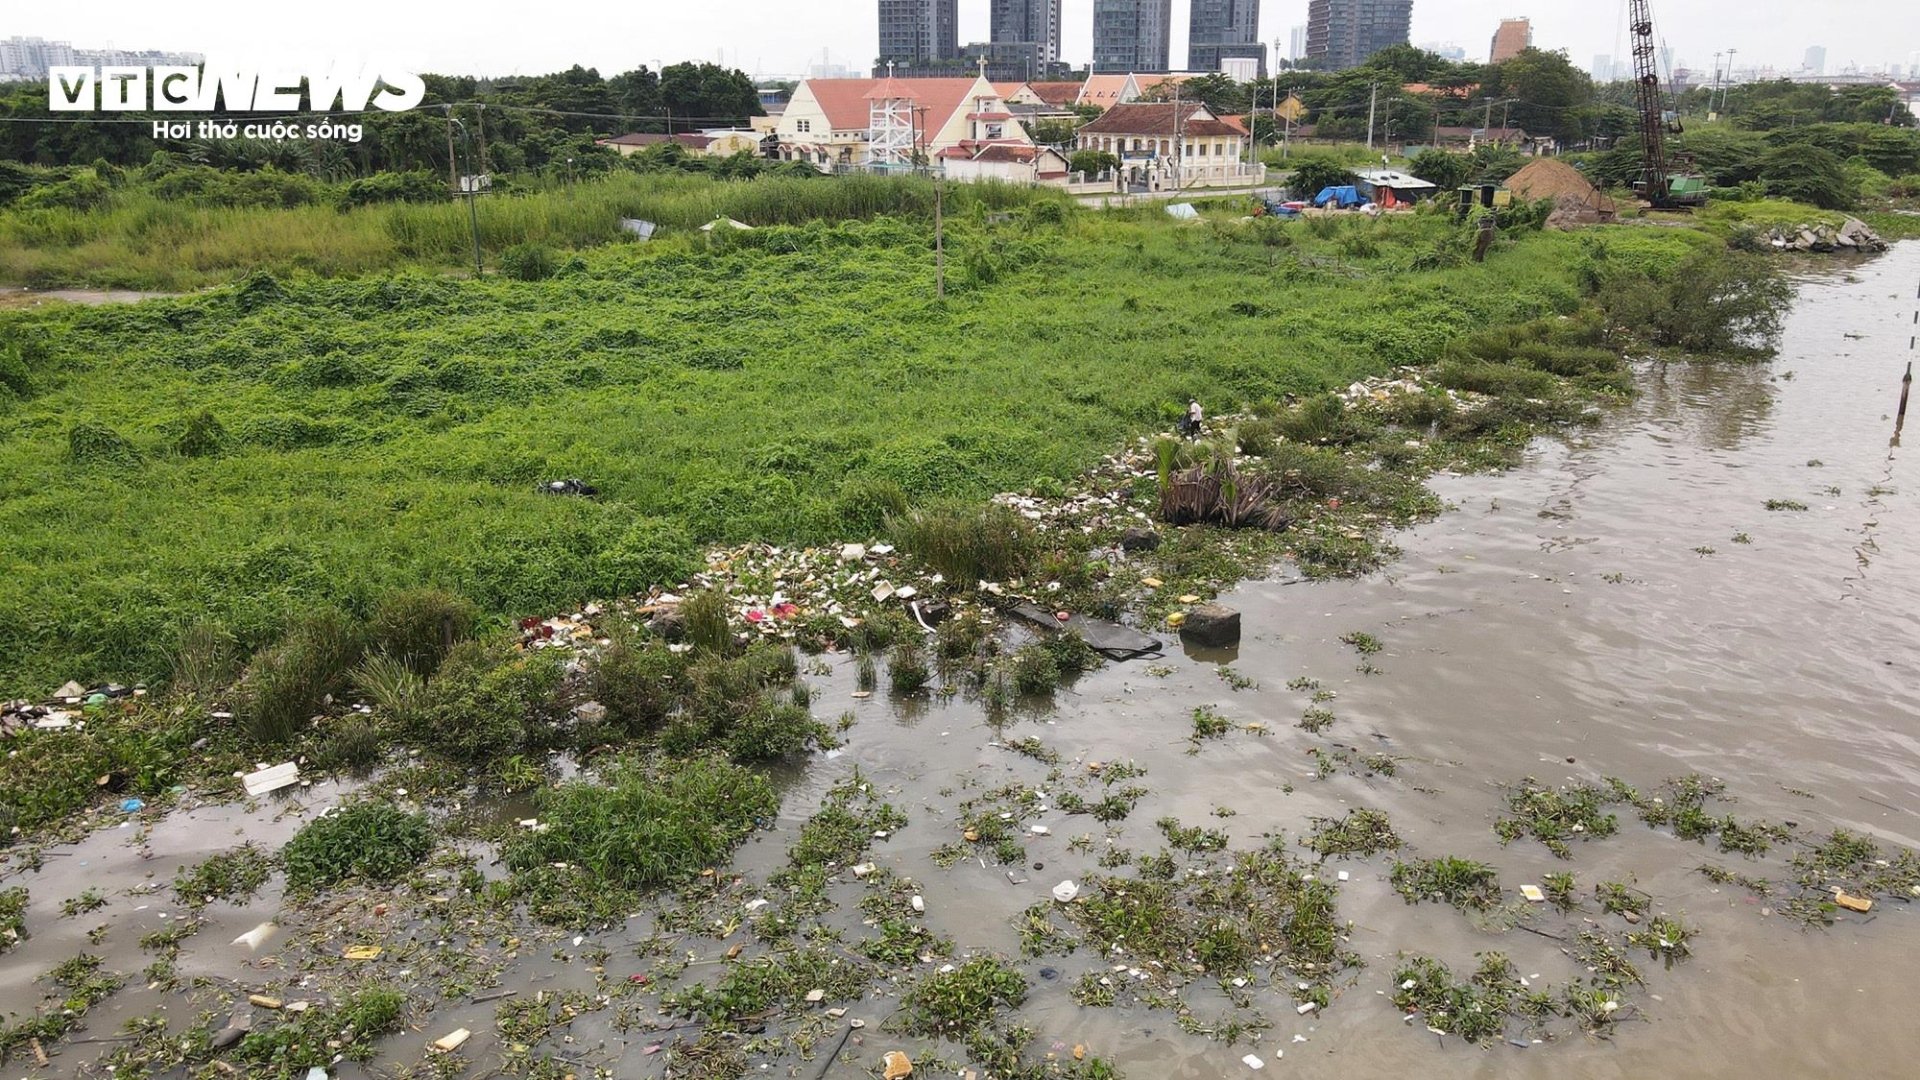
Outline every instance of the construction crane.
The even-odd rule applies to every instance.
[[[1705,180],[1697,176],[1675,174],[1667,153],[1666,136],[1669,131],[1665,98],[1658,69],[1658,57],[1649,0],[1630,0],[1630,25],[1639,105],[1643,156],[1642,180],[1634,187],[1651,206],[1660,209],[1688,209],[1705,205]],[[1669,132],[1678,136],[1683,130],[1676,117]]]

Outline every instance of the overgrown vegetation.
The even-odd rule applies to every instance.
[[[711,541],[819,542],[867,535],[890,519],[958,585],[1017,574],[1038,556],[1017,516],[968,508],[985,493],[1074,476],[1171,404],[1196,393],[1217,408],[1314,395],[1398,364],[1430,362],[1471,331],[1575,310],[1599,252],[1690,249],[1682,237],[1519,235],[1487,265],[1409,271],[1403,256],[1455,234],[1450,220],[1415,216],[1367,225],[1378,253],[1325,264],[1341,238],[1306,238],[1279,255],[1250,235],[1214,239],[1143,213],[1033,225],[987,222],[984,203],[950,217],[948,244],[998,265],[996,283],[957,283],[945,305],[933,304],[925,225],[914,219],[843,220],[607,250],[565,262],[550,280],[465,282],[404,274],[343,282],[253,276],[240,288],[132,307],[0,313],[0,331],[18,343],[32,397],[9,402],[0,555],[13,568],[0,587],[0,685],[26,692],[68,678],[162,676],[193,629],[193,658],[252,654],[286,640],[296,613],[331,610],[365,620],[389,593],[435,588],[491,616],[543,613],[569,601],[679,583],[696,569],[695,545]],[[1345,419],[1332,441],[1283,442],[1265,465],[1289,518],[1332,500],[1395,520],[1433,509],[1416,482],[1340,459]],[[311,628],[308,645],[257,660],[247,714],[267,736],[301,730],[312,702],[345,685],[338,672],[306,663],[338,641]],[[1177,334],[1202,358],[1177,370],[1054,345],[1087,334],[1144,347]],[[1364,569],[1363,545],[1331,528],[1295,530],[1288,545],[1309,568]],[[987,309],[1047,330],[981,356],[959,347]],[[1448,424],[1463,435],[1570,412],[1504,402]],[[1216,318],[1217,297],[1254,288],[1288,296],[1251,317]],[[542,497],[534,486],[556,476],[584,476],[603,492],[596,500]],[[225,435],[184,456],[172,447],[205,411]],[[89,416],[119,435],[69,456],[67,433]],[[694,202],[744,197],[707,179],[666,185]],[[1116,249],[1160,284],[1146,297],[1113,271]],[[859,329],[833,314],[878,305],[892,317]],[[1406,433],[1375,427],[1382,456],[1406,458]],[[401,649],[417,675],[420,642],[444,648],[439,624]],[[832,200],[894,189],[834,181]],[[66,516],[57,532],[36,529],[57,497]],[[1056,288],[1085,290],[1083,301],[1059,309]],[[195,404],[176,413],[151,406],[170,395]],[[1354,273],[1379,276],[1378,290],[1353,289]],[[1436,398],[1421,423],[1457,412]],[[824,317],[755,318],[806,309]]]
[[[541,827],[516,833],[506,844],[504,858],[536,916],[565,922],[583,910],[604,917],[637,892],[685,880],[719,862],[779,806],[770,783],[760,775],[708,756],[679,761],[626,758],[608,764],[597,779],[573,781],[541,791],[538,804]]]
[[[381,801],[358,801],[329,813],[303,826],[283,849],[281,856],[290,890],[321,890],[351,878],[391,882],[413,868],[431,852],[434,844],[434,830],[425,815],[409,814]]]

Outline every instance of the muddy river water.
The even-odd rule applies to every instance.
[[[1895,847],[1920,848],[1920,529],[1907,450],[1888,446],[1920,283],[1920,243],[1879,258],[1809,272],[1775,360],[1755,365],[1643,364],[1638,398],[1596,427],[1537,443],[1524,466],[1504,474],[1437,478],[1450,512],[1397,538],[1404,555],[1382,574],[1338,583],[1248,582],[1222,599],[1244,612],[1245,637],[1237,653],[1110,665],[1059,694],[1056,709],[995,730],[966,698],[901,705],[882,694],[855,700],[852,662],[815,679],[817,714],[856,713],[848,747],[792,777],[778,829],[742,851],[742,867],[770,866],[828,788],[856,765],[911,818],[872,858],[918,884],[930,927],[969,949],[1018,956],[1015,916],[1060,880],[1094,873],[1096,852],[1069,851],[1066,838],[1098,827],[1054,813],[1017,874],[967,860],[940,870],[929,853],[954,839],[957,779],[989,786],[1039,774],[1000,741],[1033,734],[1070,762],[1137,760],[1151,792],[1116,833],[1128,847],[1158,850],[1157,817],[1224,827],[1243,848],[1361,805],[1386,811],[1414,855],[1459,855],[1495,864],[1507,888],[1567,869],[1583,883],[1628,880],[1698,929],[1692,958],[1669,969],[1636,955],[1648,983],[1609,1040],[1568,1032],[1548,1044],[1471,1046],[1406,1023],[1386,995],[1397,954],[1415,951],[1470,970],[1479,951],[1507,951],[1522,973],[1559,985],[1582,974],[1552,938],[1482,928],[1445,905],[1408,906],[1387,883],[1387,857],[1341,863],[1340,915],[1362,960],[1324,1013],[1302,1017],[1277,996],[1260,1040],[1231,1047],[1183,1033],[1164,1012],[1080,1008],[1064,992],[1071,977],[1106,965],[1084,953],[1060,962],[1057,981],[1038,975],[1021,1018],[1062,1049],[1081,1042],[1134,1078],[1248,1076],[1243,1054],[1260,1054],[1267,1073],[1303,1077],[1902,1077],[1920,1075],[1920,1025],[1913,1022],[1920,963],[1920,911],[1895,898],[1825,929],[1804,930],[1740,887],[1716,885],[1695,871],[1705,862],[1784,877],[1783,862],[1754,863],[1644,828],[1626,807],[1618,836],[1576,845],[1570,863],[1525,840],[1503,848],[1491,830],[1506,786],[1530,776],[1551,784],[1616,777],[1646,789],[1688,771],[1722,778],[1740,816],[1794,822],[1809,835],[1844,826]],[[274,813],[203,807],[156,825],[144,860],[119,829],[62,850],[32,875],[34,936],[0,963],[0,1008],[17,1011],[38,999],[31,978],[81,947],[86,925],[112,923],[108,965],[135,972],[147,961],[130,943],[162,923],[168,897],[125,892],[249,836],[275,845],[338,792],[321,786]],[[243,907],[216,905],[181,955],[180,971],[257,982],[268,975],[226,942],[278,908],[277,885]],[[487,1073],[492,1005],[450,1005],[391,1041],[392,1061],[334,1076],[388,1075],[442,1029],[471,1026],[476,1076]],[[858,1061],[785,1063],[765,1075],[877,1076],[880,1051],[895,1044],[876,1026],[898,1003],[879,995],[851,1010],[875,1024],[847,1045]],[[621,1077],[661,1076],[665,1059],[636,1052],[652,1039],[576,1024],[576,1046],[597,1050]],[[1396,776],[1316,775],[1305,751],[1332,742],[1399,759]],[[1238,733],[1188,754],[1194,706],[1272,728],[1270,738]],[[1318,737],[1293,727],[1307,699],[1285,684],[1305,676],[1336,692],[1334,725]],[[87,1031],[103,1036],[158,1001],[135,986],[99,1008]],[[538,948],[510,967],[501,986],[579,980]],[[90,884],[115,891],[99,918],[58,919],[58,902]],[[1381,640],[1369,674],[1340,637],[1356,630]],[[91,1055],[73,1046],[50,1072],[76,1075]],[[594,939],[620,957],[639,928]],[[1259,685],[1236,690],[1215,669],[1220,660]],[[1768,500],[1795,500],[1807,510],[1768,511]],[[1539,925],[1564,933],[1581,915]]]

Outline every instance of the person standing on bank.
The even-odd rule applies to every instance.
[[[1184,433],[1188,438],[1196,439],[1200,436],[1204,420],[1204,411],[1197,399],[1190,399],[1185,420],[1182,425]]]

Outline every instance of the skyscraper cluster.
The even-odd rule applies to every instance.
[[[1104,73],[1169,71],[1174,0],[1093,0],[1093,71]],[[968,54],[958,41],[957,0],[878,0],[880,60],[911,68],[955,63]],[[1260,0],[1189,0],[1188,71],[1221,71],[1225,60],[1252,61],[1260,75],[1266,74],[1266,49],[1259,39]],[[991,39],[985,55],[994,62],[1041,71],[1062,60],[1061,0],[991,0]]]

